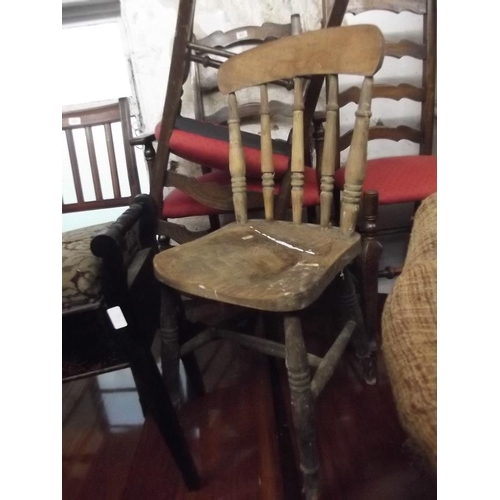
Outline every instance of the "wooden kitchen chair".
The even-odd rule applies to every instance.
[[[373,77],[383,61],[384,41],[379,28],[366,25],[320,30],[274,41],[233,57],[220,67],[218,78],[220,92],[228,96],[230,145],[229,160],[236,221],[199,239],[161,252],[154,259],[155,274],[162,284],[162,332],[166,341],[171,390],[175,401],[179,392],[179,357],[216,338],[229,338],[262,352],[285,358],[291,392],[293,420],[296,429],[306,499],[317,499],[319,494],[318,461],[314,412],[314,402],[329,379],[354,331],[359,334],[359,326],[351,318],[323,359],[306,353],[299,312],[314,302],[326,288],[361,253],[361,240],[355,229],[365,171],[367,140]],[[336,94],[333,90],[339,73],[356,74],[364,77],[347,167],[347,181],[342,202],[340,227],[332,227],[330,222],[333,182],[333,157],[323,156],[321,187],[321,225],[301,223],[304,194],[303,77],[309,75],[327,75],[329,94],[325,142],[332,143],[335,137]],[[175,292],[258,310],[282,313],[285,332],[285,345],[275,342],[210,327],[180,346],[175,323]],[[278,79],[294,79],[293,133],[291,171],[293,222],[273,220],[274,169],[271,142],[267,84]],[[265,220],[248,219],[247,185],[236,92],[252,86],[259,86],[261,98],[261,165]],[[367,342],[356,342],[359,347],[358,355],[366,355]],[[312,380],[309,365],[317,368]]]
[[[402,71],[409,58],[422,62],[422,76],[421,85],[416,86],[402,79],[385,80],[378,74],[373,89],[374,104],[389,100],[399,101],[399,115],[383,117],[369,128],[369,142],[385,138],[384,155],[377,153],[368,159],[366,176],[363,186],[363,208],[359,228],[364,240],[361,268],[364,307],[366,316],[367,326],[374,336],[378,336],[378,276],[391,278],[400,273],[400,268],[379,270],[379,263],[383,245],[376,239],[377,230],[378,205],[419,202],[437,191],[437,157],[432,154],[434,129],[436,70],[436,0],[415,0],[408,2],[393,0],[361,0],[348,2],[347,13],[358,15],[368,11],[387,11],[395,13],[410,12],[422,18],[422,43],[402,39],[395,41],[386,40],[385,58],[388,64],[392,61],[395,71]],[[338,132],[335,153],[335,188],[337,193],[345,188],[345,168],[340,168],[340,156],[349,146],[353,131],[349,130],[342,135]],[[420,108],[420,125],[417,129],[401,124],[402,108],[411,109],[412,101]],[[389,156],[395,142],[406,141],[419,145],[419,154],[408,156]],[[350,87],[338,95],[339,107],[358,102],[360,94],[359,87]],[[321,124],[326,118],[324,113],[316,113],[315,119],[318,153],[321,157],[323,147]],[[410,223],[405,227],[391,229],[410,232]],[[345,0],[335,0],[333,8],[338,3]]]
[[[183,159],[201,166],[202,175],[192,179],[172,171],[172,162],[167,177],[167,184],[174,188],[163,201],[162,220],[159,226],[160,233],[171,237],[180,243],[193,240],[207,232],[190,232],[177,222],[173,223],[168,219],[180,219],[192,216],[209,216],[212,230],[219,228],[219,214],[233,213],[228,156],[229,151],[228,106],[215,107],[209,115],[204,101],[217,102],[217,72],[212,70],[219,68],[223,61],[253,46],[301,32],[300,17],[294,14],[289,24],[264,23],[260,26],[244,26],[224,32],[216,31],[201,39],[192,41],[187,44],[190,66],[189,81],[194,92],[194,119],[182,116],[182,102],[178,108],[178,112],[169,142],[170,152]],[[249,200],[249,208],[263,209],[260,179],[260,137],[254,133],[244,130],[242,137],[245,158],[247,165]],[[289,168],[290,146],[286,140],[273,139],[272,143],[276,180],[283,178]],[[315,207],[319,202],[319,192],[313,169],[306,166],[304,207]],[[259,119],[259,102],[247,101],[240,105],[240,118],[246,122],[254,122]],[[160,140],[162,122],[155,128],[155,136],[144,137],[145,153],[151,170],[155,161],[155,153],[152,143],[155,138]],[[272,99],[269,103],[271,115],[291,117],[292,113],[291,105]],[[294,85],[290,80],[273,81],[274,86],[289,89]],[[279,195],[280,183],[276,181],[275,192]],[[132,141],[138,145],[138,138]]]

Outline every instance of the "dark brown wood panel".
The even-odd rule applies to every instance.
[[[65,129],[89,127],[106,123],[111,123],[120,121],[120,114],[116,103],[110,103],[91,107],[86,107],[78,110],[63,112],[62,117],[62,128]]]
[[[76,152],[72,130],[66,128],[65,132],[68,148],[74,185],[78,203],[83,203],[84,200],[83,195],[82,187]]]
[[[128,206],[133,197],[141,192],[137,165],[134,147],[131,143],[133,133],[128,98],[120,98],[118,101],[103,105],[82,105],[81,109],[62,113],[62,128],[65,133],[67,142],[75,191],[77,199],[76,203],[66,203],[63,199],[62,212],[67,213],[106,208]],[[84,129],[86,138],[86,151],[79,152],[79,154],[87,154],[89,159],[95,196],[95,200],[87,201],[84,198],[73,132],[76,129]],[[120,184],[119,166],[116,158],[123,158],[117,155],[115,137],[113,137],[113,129],[115,122],[119,124],[124,146],[125,158],[125,165],[130,192],[130,196],[123,196]],[[93,129],[99,126],[103,126],[107,153],[109,162],[101,161],[96,152]],[[102,190],[100,173],[104,173],[105,168],[109,171],[112,183],[113,193],[112,198],[104,199]]]
[[[104,124],[106,142],[110,167],[114,198],[121,198],[121,193],[119,181],[118,174],[114,144],[111,127],[109,123]]]
[[[96,198],[96,201],[102,201],[103,199],[102,191],[101,187],[100,176],[98,168],[94,142],[92,128],[90,127],[85,127],[85,132],[89,157],[92,176],[94,189]]]

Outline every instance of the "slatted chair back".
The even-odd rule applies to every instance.
[[[369,136],[369,141],[377,139],[385,139],[396,142],[406,140],[419,145],[419,155],[432,155],[434,128],[435,93],[436,79],[436,0],[350,0],[346,12],[357,15],[367,11],[387,11],[399,14],[403,12],[409,12],[422,16],[423,34],[421,44],[405,39],[401,39],[397,42],[386,40],[385,47],[385,57],[400,59],[404,57],[409,57],[422,62],[422,76],[421,85],[417,86],[406,83],[400,83],[392,85],[376,81],[373,87],[373,98],[388,99],[395,101],[406,99],[420,104],[421,112],[420,125],[419,130],[402,124],[391,126],[379,123],[370,127]],[[341,108],[352,102],[358,104],[360,96],[360,88],[353,86],[340,93],[338,99],[338,103]],[[340,167],[340,153],[349,147],[353,131],[349,130],[339,137],[339,144],[336,160],[336,167]]]
[[[72,179],[77,202],[65,202],[63,197],[62,209],[63,213],[77,212],[89,210],[127,206],[131,204],[133,198],[141,192],[139,177],[134,148],[130,143],[132,132],[129,103],[127,98],[120,98],[118,102],[91,107],[86,107],[62,113],[62,130],[65,137],[71,168]],[[82,168],[83,161],[79,162],[74,133],[77,129],[83,129],[85,133],[88,159],[90,167],[93,191],[93,196],[85,196],[82,180],[83,175]],[[125,173],[121,172],[119,161],[123,156],[115,147],[116,136],[113,136],[112,125],[120,122],[126,168],[126,184]],[[107,154],[107,162],[97,154],[94,133],[99,127],[104,129]],[[108,195],[103,192],[103,182],[110,178],[112,186],[112,194]]]
[[[384,52],[384,39],[379,29],[369,25],[355,26],[320,30],[278,40],[248,51],[230,59],[221,66],[218,79],[220,92],[229,96],[230,166],[236,221],[244,224],[247,220],[246,181],[236,91],[252,86],[261,86],[261,124],[262,180],[266,220],[273,220],[273,206],[274,170],[272,160],[271,131],[267,93],[267,83],[282,79],[294,79],[293,128],[291,169],[292,173],[292,210],[294,223],[301,224],[304,176],[303,95],[303,77],[314,75],[327,75],[328,89],[328,100],[326,130],[327,154],[323,155],[321,186],[321,227],[329,226],[332,199],[336,129],[338,107],[336,87],[338,74],[364,75],[347,166],[346,184],[342,202],[340,227],[343,235],[348,236],[354,231],[365,173],[366,155],[373,77],[382,64]]]
[[[227,123],[228,115],[228,107],[224,106],[208,114],[204,102],[205,96],[214,101],[213,94],[218,91],[217,78],[216,72],[203,71],[199,66],[218,69],[225,60],[252,47],[301,32],[300,18],[299,14],[293,14],[289,24],[264,23],[260,26],[243,26],[225,32],[216,31],[189,44],[191,51],[190,59],[193,63],[191,69],[191,82],[194,92],[194,110],[195,118],[219,124]],[[258,116],[258,105],[248,102],[240,107],[240,119]],[[280,101],[270,101],[270,107],[273,114],[290,115],[289,107]],[[275,83],[286,88],[291,88],[291,81],[279,81]]]

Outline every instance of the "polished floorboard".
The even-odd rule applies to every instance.
[[[63,384],[63,413],[62,487],[64,500],[202,500],[292,500],[301,498],[295,447],[289,434],[291,423],[288,407],[288,394],[283,361],[271,362],[266,356],[243,349],[228,341],[217,341],[198,350],[197,355],[207,389],[206,396],[188,399],[178,414],[203,483],[199,491],[187,491],[152,419],[142,415],[130,370],[126,369]],[[430,500],[436,498],[436,479],[415,456],[399,423],[381,353],[379,358],[379,377],[377,385],[369,386],[361,382],[354,359],[347,355],[319,398],[317,410],[323,500]],[[311,329],[322,330],[329,327],[328,321],[313,315],[305,324],[306,341],[312,340]],[[311,345],[313,351],[322,348],[317,344]]]

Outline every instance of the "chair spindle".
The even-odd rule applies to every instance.
[[[356,113],[356,117],[351,144],[346,165],[344,190],[342,199],[340,225],[341,233],[345,236],[349,236],[354,232],[357,220],[362,192],[362,184],[366,175],[367,142],[369,130],[369,123],[371,115],[371,101],[373,82],[373,77],[365,77],[361,88],[359,104]]]
[[[265,215],[266,220],[273,220],[274,216],[274,170],[271,133],[270,110],[268,96],[267,83],[260,86],[260,93],[261,99],[260,106],[261,128],[261,167],[263,192]]]
[[[322,227],[328,227],[332,216],[332,206],[334,182],[333,176],[336,153],[337,122],[338,118],[338,75],[328,75],[327,82],[327,94],[326,117],[324,137],[323,153],[321,165],[320,223]]]
[[[96,199],[98,201],[102,201],[103,198],[97,161],[94,143],[92,128],[90,127],[85,127],[85,131],[90,162],[92,176]]]
[[[303,83],[301,78],[295,76],[294,81],[294,94],[293,117],[292,157],[291,164],[291,182],[292,188],[291,192],[293,221],[295,223],[300,224],[302,220],[303,192],[304,178],[304,150],[303,127],[303,112],[304,108],[303,99]]]
[[[228,124],[229,128],[230,152],[229,165],[230,169],[233,200],[236,222],[242,224],[247,223],[247,200],[246,189],[245,166],[240,127],[240,121],[238,111],[237,100],[234,92],[229,94],[228,100],[229,112],[229,117]]]
[[[104,124],[106,141],[108,156],[110,167],[112,182],[114,198],[121,198],[121,191],[119,181],[117,166],[114,144],[111,127],[109,123]]]
[[[76,194],[78,204],[84,202],[83,192],[80,174],[79,170],[78,163],[74,141],[73,133],[71,129],[66,129],[65,132],[70,160],[71,167]]]

